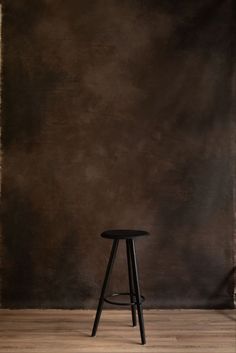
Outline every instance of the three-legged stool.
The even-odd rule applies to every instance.
[[[133,326],[136,326],[137,323],[136,318],[136,308],[138,315],[141,339],[142,344],[146,344],[144,325],[143,315],[142,308],[142,302],[144,301],[144,297],[140,293],[139,281],[138,277],[137,264],[134,240],[138,237],[148,235],[149,233],[145,231],[137,230],[107,230],[100,235],[105,238],[112,239],[113,243],[109,260],[107,267],[99,301],[95,318],[92,332],[92,336],[95,336],[98,326],[100,319],[101,314],[103,307],[104,301],[110,303],[110,304],[131,306],[132,320]],[[115,293],[106,297],[105,296],[106,290],[109,284],[109,281],[115,258],[117,252],[118,246],[120,240],[126,240],[127,259],[128,265],[129,287],[129,293]],[[121,295],[128,295],[130,296],[130,302],[128,303],[112,301],[110,298],[115,297]]]

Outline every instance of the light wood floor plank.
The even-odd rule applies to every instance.
[[[144,313],[147,343],[144,347],[140,343],[139,329],[131,327],[131,316],[129,310],[103,310],[100,324],[96,337],[90,337],[95,311],[91,310],[0,310],[0,353],[101,353],[138,353],[142,352],[151,353],[236,353],[236,310],[145,310]]]

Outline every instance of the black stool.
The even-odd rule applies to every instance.
[[[114,240],[109,260],[107,267],[103,285],[94,322],[92,333],[92,336],[95,336],[98,326],[100,319],[101,314],[103,307],[104,301],[111,304],[120,305],[126,305],[131,306],[132,320],[133,326],[136,326],[136,308],[137,308],[139,323],[142,344],[146,344],[144,325],[143,315],[142,308],[142,302],[144,301],[144,297],[140,295],[140,290],[138,276],[136,256],[134,241],[137,237],[149,235],[149,233],[145,231],[137,230],[107,230],[101,234],[102,237]],[[115,293],[106,297],[105,296],[106,289],[109,283],[110,276],[113,266],[118,247],[119,240],[126,240],[127,258],[128,265],[129,285],[129,293],[119,293]],[[121,295],[128,295],[130,296],[130,302],[128,303],[112,301],[112,300],[107,298],[115,297]]]

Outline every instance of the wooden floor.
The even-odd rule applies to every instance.
[[[132,328],[129,310],[103,310],[100,325],[96,337],[90,337],[95,312],[91,310],[13,310],[0,310],[0,353],[76,353],[93,353],[97,352],[118,353],[136,353],[140,352],[171,353],[236,353],[236,312],[232,310],[145,310],[144,314],[147,340],[147,345],[141,346],[138,327]]]

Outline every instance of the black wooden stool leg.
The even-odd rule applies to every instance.
[[[126,240],[127,259],[128,267],[129,286],[130,296],[130,300],[132,304],[135,300],[134,291],[133,276],[131,262],[131,257],[129,245],[128,240]],[[131,305],[132,319],[133,326],[135,326],[137,325],[136,314],[136,305]]]
[[[136,298],[138,315],[139,321],[140,331],[142,344],[145,344],[146,342],[145,336],[144,323],[143,316],[141,299],[139,283],[137,267],[136,255],[135,250],[134,241],[132,240],[128,240],[129,242],[131,257],[133,271],[134,285]]]
[[[119,240],[114,240],[109,260],[107,267],[105,276],[102,289],[101,292],[99,302],[97,309],[96,316],[94,322],[92,333],[92,336],[95,336],[98,326],[100,319],[101,313],[103,308],[105,292],[108,285],[110,276],[113,266],[117,250],[119,242]]]

